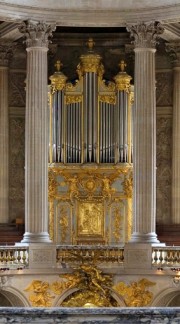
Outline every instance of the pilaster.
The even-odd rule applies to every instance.
[[[9,124],[8,101],[8,62],[10,57],[12,53],[12,44],[6,43],[1,43],[0,46],[0,157],[1,155],[0,162],[0,223],[8,223],[9,219]]]
[[[166,44],[166,49],[169,53],[172,58],[173,62],[173,119],[172,148],[172,224],[180,224],[180,145],[179,147],[180,139],[180,42],[174,42]]]

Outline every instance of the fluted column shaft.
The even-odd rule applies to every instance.
[[[153,24],[142,24],[131,27],[130,31],[135,38],[135,82],[134,107],[135,111],[134,116],[134,133],[133,180],[134,184],[133,201],[133,232],[131,242],[144,243],[158,243],[157,236],[155,231],[156,195],[156,112],[155,89],[155,57],[154,38],[157,33],[157,27]]]
[[[49,33],[49,26],[40,23],[34,24],[28,22],[21,27],[21,31],[27,34],[27,67],[26,90],[26,113],[25,136],[25,233],[22,243],[29,243],[35,242],[39,243],[50,242],[48,231],[48,117],[47,94],[47,43],[48,45],[47,37]]]
[[[4,66],[0,66],[0,157],[1,155],[0,162],[0,223],[8,223],[9,217],[9,125],[8,102],[8,67]]]

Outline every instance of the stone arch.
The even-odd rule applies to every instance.
[[[64,300],[75,292],[76,292],[80,289],[76,288],[71,288],[63,292],[61,296],[57,296],[59,297],[55,300],[53,307],[58,307],[62,304]],[[111,296],[117,301],[118,305],[118,307],[126,307],[125,303],[124,302],[124,301],[121,296],[116,293],[116,292],[111,290]]]
[[[18,307],[29,307],[31,306],[27,299],[26,298],[21,292],[16,289],[12,287],[2,287],[4,288],[0,290],[0,295],[5,298],[5,299],[9,305],[5,305],[5,306]]]
[[[180,292],[179,287],[171,287],[173,288],[169,288],[162,291],[156,296],[151,305],[151,307],[168,307],[169,305],[175,297],[176,298],[179,294],[180,296]]]

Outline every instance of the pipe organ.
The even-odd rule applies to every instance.
[[[78,79],[71,83],[61,71],[61,61],[56,61],[56,71],[50,78],[51,83],[49,94],[49,187],[49,227],[51,237],[56,243],[67,244],[86,244],[101,243],[105,244],[118,243],[123,243],[129,239],[131,228],[132,167],[132,108],[133,88],[130,84],[131,78],[125,71],[126,64],[121,60],[120,67],[120,72],[115,76],[113,81],[103,80],[104,69],[101,56],[95,53],[93,40],[89,39],[87,52],[80,56],[80,62],[77,68]]]

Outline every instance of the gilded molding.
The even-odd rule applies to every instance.
[[[104,102],[115,105],[116,103],[116,96],[114,95],[100,95],[99,97],[99,101]]]
[[[125,178],[123,182],[122,182],[124,194],[127,198],[132,198],[133,186],[133,176],[131,171],[129,175],[128,173],[128,176],[125,176]]]
[[[65,104],[68,105],[68,104],[82,102],[82,95],[66,95],[65,98]]]

